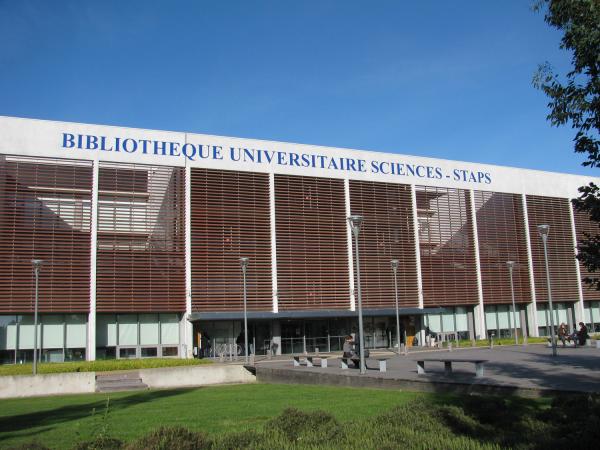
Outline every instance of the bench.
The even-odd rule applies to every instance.
[[[343,370],[348,369],[348,362],[351,361],[357,369],[360,364],[360,359],[354,357],[350,358],[346,357],[341,357],[340,362],[341,360],[341,369]],[[379,365],[379,372],[387,372],[387,362],[388,358],[370,358],[377,360]],[[366,365],[366,359],[365,360],[365,367]]]
[[[489,360],[479,360],[450,358],[442,358],[438,359],[425,359],[417,360],[417,371],[418,375],[425,374],[425,362],[444,362],[445,374],[448,375],[452,374],[452,363],[471,363],[475,365],[476,377],[484,377],[484,365]]]
[[[327,362],[327,358],[320,356],[304,356],[304,360],[301,360],[302,357],[298,355],[293,355],[293,361],[294,367],[298,367],[304,363],[307,367],[314,367],[316,360],[319,360],[319,366],[323,368],[328,368]]]

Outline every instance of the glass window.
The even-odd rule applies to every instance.
[[[441,332],[441,319],[440,315],[437,314],[427,315],[428,320],[428,324],[430,331],[436,332]]]
[[[591,302],[587,302],[585,303],[584,304],[584,320],[586,324],[591,324],[592,322],[592,315],[591,317],[592,309],[592,304]]]
[[[486,328],[489,330],[494,330],[498,329],[497,321],[496,316],[496,310],[495,306],[485,306],[485,316]]]
[[[137,315],[133,314],[124,314],[118,316],[119,345],[138,345],[138,332]]]
[[[591,302],[591,318],[595,324],[596,324],[600,323],[600,302]]]
[[[136,348],[120,348],[119,351],[119,358],[128,359],[132,359],[137,357],[136,352]]]
[[[467,308],[465,307],[456,307],[455,309],[456,327],[456,331],[468,331],[468,317]]]
[[[96,345],[99,347],[112,347],[117,345],[116,332],[117,328],[116,323],[116,316],[113,314],[103,314],[97,315],[96,322]]]
[[[175,313],[176,314],[160,314],[161,336],[161,344],[165,345],[174,344],[179,344],[179,315]]]
[[[79,315],[71,314],[66,316],[66,348],[85,348],[87,343],[87,319],[85,315]]]
[[[64,346],[64,317],[61,315],[46,315],[42,317],[42,345],[44,349],[62,349]],[[60,358],[62,361],[62,350],[60,353]]]
[[[16,347],[17,316],[0,316],[0,350],[14,350]],[[14,361],[14,355],[13,358]]]
[[[560,325],[558,324],[562,323],[568,324],[568,309],[572,305],[563,303],[559,303],[556,308],[556,316],[554,316],[558,319],[555,321],[555,325]]]
[[[34,320],[33,316],[25,315],[27,316],[19,316],[19,349],[33,349],[34,339]],[[41,327],[38,322],[38,348],[41,343]]]
[[[43,362],[63,362],[64,360],[63,350],[62,348],[60,349],[44,349],[41,354],[40,359]]]
[[[65,350],[65,361],[81,361],[85,360],[86,356],[86,352],[85,348],[70,348]]]
[[[442,313],[442,323],[443,331],[446,332],[451,332],[455,331],[454,322],[454,313],[452,309],[448,307],[449,311]]]
[[[156,347],[145,347],[141,348],[141,357],[143,358],[156,357],[158,356],[158,348]]]
[[[546,305],[537,305],[537,317],[538,325],[539,327],[543,327],[547,326],[547,324]]]
[[[510,328],[509,321],[508,309],[508,305],[499,305],[497,306],[498,316],[498,328],[501,329],[508,329]]]
[[[159,329],[158,314],[139,314],[140,330],[140,345],[159,345]]]
[[[174,346],[169,346],[171,347],[162,347],[162,356],[165,357],[177,357],[178,355],[178,347]]]

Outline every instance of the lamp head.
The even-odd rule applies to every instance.
[[[360,228],[363,222],[363,216],[359,215],[352,215],[347,218],[348,222],[351,227],[352,231],[357,234],[360,230]]]
[[[243,269],[244,269],[248,266],[249,262],[249,258],[245,257],[241,257],[240,259],[239,257],[240,264]]]
[[[506,264],[509,269],[510,269],[514,268],[515,264],[515,262],[513,261],[507,261]]]
[[[398,259],[394,259],[390,261],[391,267],[395,273],[399,266],[399,261]]]
[[[34,268],[40,268],[44,261],[40,259],[32,259],[31,262]]]
[[[547,237],[549,233],[549,228],[551,227],[547,224],[543,224],[537,226],[539,234],[543,238]]]

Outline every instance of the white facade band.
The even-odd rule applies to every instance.
[[[269,192],[270,214],[271,251],[272,282],[273,296],[273,303],[272,310],[274,313],[278,313],[278,299],[277,266],[277,254],[276,231],[276,214],[275,191],[275,186],[274,173],[269,173]]]
[[[91,361],[96,359],[96,323],[97,269],[97,247],[98,201],[99,179],[99,164],[97,161],[93,163],[92,178],[91,213],[91,225],[90,272],[90,310],[88,316],[87,339],[86,359]]]
[[[346,225],[347,235],[348,257],[349,284],[350,286],[350,311],[356,311],[356,295],[354,278],[353,249],[353,238],[351,228],[348,223]],[[344,189],[346,214],[346,218],[352,215],[351,209],[350,198],[349,179],[344,179]]]
[[[537,312],[536,295],[534,275],[533,263],[529,230],[529,224],[527,202],[526,195],[522,194],[522,203],[524,223],[527,250],[528,266],[531,294],[531,302],[528,307],[529,331],[529,335],[536,337],[539,335],[538,329]]]
[[[415,248],[416,264],[417,278],[418,298],[418,302],[419,308],[424,309],[423,285],[422,278],[422,273],[420,253],[420,242],[419,227],[417,203],[416,194],[416,188],[413,183],[411,186],[411,199],[413,218],[413,224]]]
[[[485,322],[485,313],[483,297],[482,277],[481,275],[478,230],[476,216],[475,199],[473,190],[469,190],[469,201],[471,205],[471,215],[475,257],[478,300],[478,305],[475,323],[475,332],[482,340],[487,336],[487,332]]]
[[[585,322],[584,303],[582,281],[580,269],[580,265],[578,260],[576,260],[575,263],[577,282],[578,296],[578,300],[575,304],[575,324],[579,323],[580,321]],[[569,202],[569,211],[571,230],[572,235],[573,239],[574,253],[576,256],[578,253],[578,245],[574,217],[573,205]]]
[[[184,357],[190,358],[193,357],[193,349],[194,345],[193,328],[192,324],[188,319],[192,312],[192,282],[191,259],[191,168],[186,166],[185,171],[185,264],[186,308],[185,314],[182,321],[183,334],[184,338],[183,340],[184,346],[183,352],[185,353]]]

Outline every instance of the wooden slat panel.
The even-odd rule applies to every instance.
[[[531,302],[531,296],[527,251],[526,232],[524,223],[522,199],[520,195],[515,194],[474,191],[480,258],[480,263],[484,304],[491,304],[512,303],[509,272],[506,261],[514,261],[513,278],[515,302]]]
[[[102,312],[185,311],[185,262],[184,205],[185,173],[183,168],[178,168],[102,163],[99,170],[98,249],[97,264],[97,311]]]
[[[91,204],[92,170],[91,163],[85,162],[44,158],[16,157],[0,155],[0,312],[20,313],[32,313],[34,306],[34,280],[31,259],[44,259],[44,264],[40,275],[39,290],[39,312],[89,312],[90,288],[91,220]]]
[[[596,222],[592,221],[587,213],[580,212],[575,210],[574,215],[577,241],[580,242],[581,240],[586,238],[586,233],[592,236],[600,235],[600,225]],[[600,300],[600,291],[597,290],[591,287],[582,281],[583,296],[585,301]],[[582,279],[589,276],[592,277],[596,277],[600,276],[599,272],[593,273],[589,272],[587,268],[583,264],[579,263],[580,269],[580,274]]]
[[[441,188],[424,186],[417,186],[417,214],[419,225],[420,247],[424,303],[425,306],[461,305],[478,303],[476,268],[471,209],[468,191],[460,189]]]
[[[539,224],[548,224],[550,228],[548,239],[548,256],[553,302],[560,301],[578,301],[578,294],[575,255],[569,210],[569,199],[527,195],[527,203],[529,230],[533,263],[536,298],[536,302],[547,302],[548,298],[543,243],[537,229]]]
[[[418,291],[414,231],[412,208],[411,189],[408,185],[350,180],[350,202],[352,214],[362,215],[364,220],[359,237],[362,297],[364,307],[372,308],[395,307],[394,278],[390,263],[392,259],[399,259],[398,278],[398,286],[399,302],[401,307],[418,307]]]
[[[191,188],[192,284],[192,307],[194,311],[241,311],[243,307],[243,284],[239,258],[244,256],[250,258],[247,274],[247,304],[249,310],[272,310],[271,254],[270,235],[269,186],[268,174],[202,169],[192,168],[191,173]]]
[[[342,180],[297,176],[275,175],[276,223],[279,310],[292,310],[349,308],[349,283],[344,185]]]

